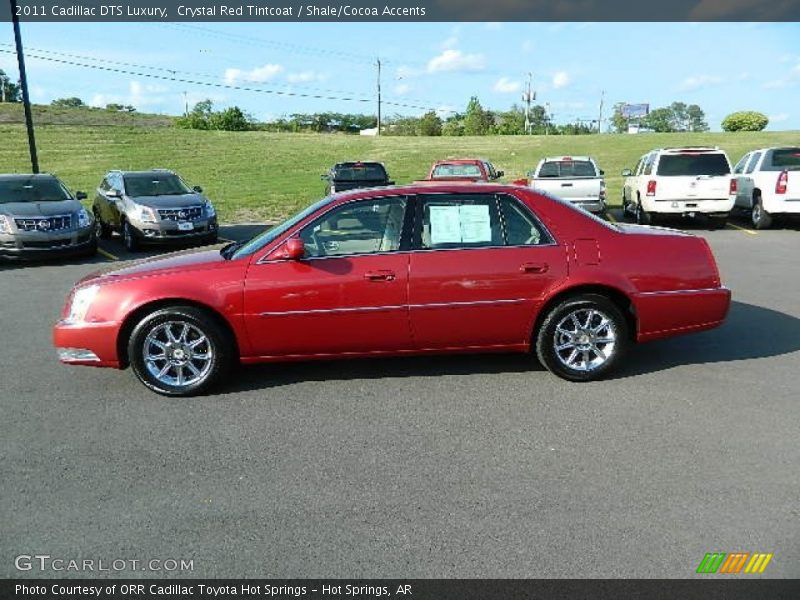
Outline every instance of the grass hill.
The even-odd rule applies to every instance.
[[[108,113],[101,109],[58,109],[38,107],[34,114],[41,170],[58,174],[72,190],[84,190],[91,195],[108,169],[143,169],[159,167],[175,169],[192,185],[201,185],[217,206],[223,221],[262,221],[282,218],[320,198],[325,188],[319,177],[335,162],[356,159],[383,160],[391,176],[400,184],[424,177],[433,160],[448,157],[484,157],[506,172],[506,181],[524,176],[545,155],[593,155],[606,173],[610,203],[620,202],[623,167],[633,168],[641,155],[652,148],[685,145],[717,145],[726,150],[733,164],[748,150],[760,147],[800,143],[800,132],[662,134],[567,136],[412,137],[366,137],[335,134],[289,134],[185,130],[169,127],[170,116]],[[20,119],[8,123],[8,107],[0,107],[0,172],[25,172],[30,170],[25,128]]]

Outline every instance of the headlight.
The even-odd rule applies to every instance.
[[[99,285],[91,285],[77,290],[74,294],[71,302],[66,320],[71,323],[83,322],[86,315],[99,290]]]
[[[216,212],[215,208],[211,202],[207,201],[205,206],[206,216],[210,218],[216,216]]]
[[[0,215],[0,233],[11,233],[11,228],[10,221],[8,217],[4,215]]]
[[[82,208],[78,213],[78,224],[80,228],[88,227],[91,223],[91,217],[89,213],[86,209]]]
[[[157,218],[155,212],[152,208],[145,206],[135,205],[139,212],[139,221],[147,223],[157,223]]]

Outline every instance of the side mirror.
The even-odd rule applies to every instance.
[[[321,181],[322,180],[325,181],[329,180],[329,176],[325,174],[324,174],[320,176]]]
[[[504,171],[496,171],[496,178],[500,178],[504,176],[505,175]]]
[[[628,177],[632,175],[632,171],[629,169],[624,169],[621,174],[622,174],[623,177]]]
[[[600,175],[604,175],[605,174],[604,170],[600,169],[599,172]]]
[[[192,188],[194,192],[198,193],[202,193],[203,191],[203,189],[199,186],[195,186]]]
[[[272,260],[298,260],[304,257],[305,253],[304,241],[299,237],[292,237],[288,239],[268,257]]]
[[[87,199],[87,195],[86,193],[81,191],[77,191],[75,195],[76,199],[80,201],[83,200]]]

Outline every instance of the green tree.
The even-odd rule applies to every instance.
[[[422,136],[442,136],[442,121],[435,111],[431,110],[418,119],[418,134]]]
[[[197,129],[206,130],[210,128],[210,121],[213,110],[213,102],[209,99],[196,103],[192,110],[187,116],[176,119],[175,124],[178,127],[188,129]]]
[[[80,98],[76,97],[70,97],[68,98],[62,98],[54,100],[51,103],[52,106],[63,107],[67,107],[74,108],[87,106]]]
[[[641,120],[641,124],[646,127],[660,133],[667,132],[674,132],[675,130],[673,122],[673,112],[668,108],[658,108],[650,111],[647,116]]]
[[[475,136],[486,135],[490,133],[492,128],[491,115],[484,110],[477,97],[471,97],[466,109],[464,120],[464,135]]]
[[[19,85],[12,82],[5,72],[0,68],[0,101],[11,102],[21,102],[21,89]]]
[[[769,122],[768,117],[762,113],[753,111],[740,111],[728,115],[722,122],[722,129],[727,132],[738,131],[760,131],[766,128]]]
[[[220,112],[211,113],[209,120],[209,128],[212,129],[228,131],[246,131],[251,129],[251,121],[239,107],[234,106]]]
[[[687,107],[687,112],[689,123],[689,130],[695,132],[704,132],[709,130],[704,111],[696,104],[692,104]]]
[[[629,125],[629,120],[622,114],[622,109],[625,104],[621,102],[614,105],[614,111],[611,120],[612,129],[617,133],[626,133]]]
[[[455,115],[446,120],[442,127],[442,136],[464,136],[464,129],[463,116],[459,115]]]

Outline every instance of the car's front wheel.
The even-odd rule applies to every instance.
[[[535,347],[538,360],[552,373],[571,381],[588,381],[600,378],[616,366],[619,362],[628,342],[629,335],[627,322],[619,308],[605,296],[594,294],[584,294],[564,300],[548,312],[536,335]]]
[[[94,210],[93,212],[95,220],[95,224],[96,236],[99,239],[109,239],[112,234],[112,229],[110,225],[104,223],[101,218],[100,214],[98,210]]]
[[[225,329],[207,312],[191,306],[173,306],[154,311],[141,320],[134,329],[128,343],[128,354],[131,366],[138,379],[146,386],[157,393],[168,396],[189,396],[202,394],[222,379],[229,369],[233,352],[233,343]]]
[[[138,252],[140,245],[134,228],[127,220],[123,222],[122,232],[123,236],[123,243],[126,250],[131,253]]]

